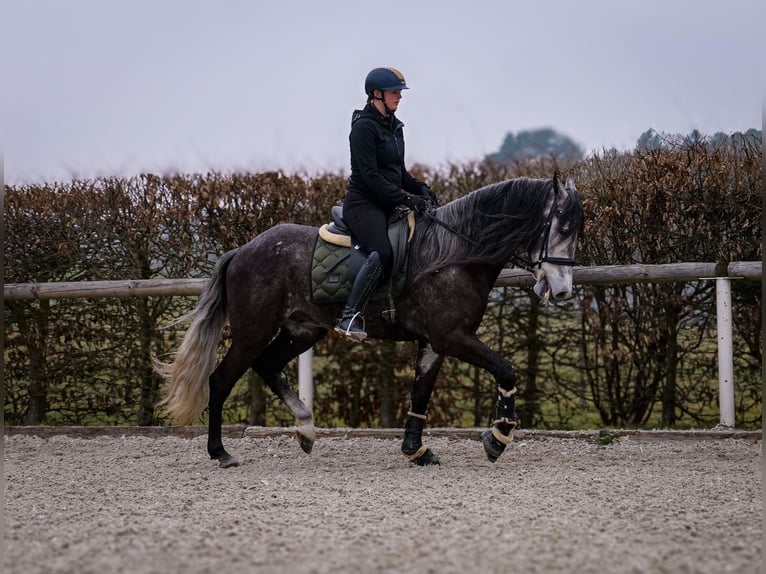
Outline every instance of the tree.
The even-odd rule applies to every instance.
[[[662,140],[660,135],[653,129],[651,128],[642,133],[637,142],[637,150],[642,151],[657,150],[662,147]]]
[[[511,132],[507,134],[498,152],[487,156],[486,160],[503,163],[550,157],[577,160],[582,159],[584,155],[584,149],[568,136],[561,134],[551,128],[539,128],[541,129],[522,131],[515,135]]]
[[[708,151],[712,152],[720,148],[726,147],[737,153],[747,153],[748,141],[755,139],[762,140],[762,131],[754,128],[749,129],[745,132],[717,132],[712,136],[707,136],[695,129],[688,134],[658,132],[651,127],[638,138],[635,149],[640,152],[663,149],[667,150],[684,149],[699,144],[704,146]]]

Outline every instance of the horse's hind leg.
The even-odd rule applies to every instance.
[[[298,422],[297,437],[299,443],[304,452],[310,453],[313,447],[316,436],[312,412],[300,399],[298,395],[283,378],[282,371],[289,362],[300,354],[311,348],[313,344],[325,336],[326,330],[322,328],[309,328],[303,327],[299,332],[291,333],[282,328],[279,334],[268,346],[252,365],[254,370],[291,411]]]
[[[417,359],[416,374],[411,393],[411,406],[406,425],[401,450],[414,464],[421,466],[439,464],[439,459],[427,446],[422,444],[422,433],[425,425],[427,408],[438,374],[443,362],[443,356],[436,354],[428,344],[421,342]]]
[[[237,381],[244,374],[252,360],[253,354],[252,350],[232,342],[232,345],[219,365],[210,376],[209,383],[210,392],[209,405],[208,437],[207,448],[210,457],[219,461],[220,466],[224,468],[239,465],[238,459],[227,452],[222,443],[222,415],[223,405]]]

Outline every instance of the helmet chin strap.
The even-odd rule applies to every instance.
[[[372,98],[376,100],[381,101],[386,112],[386,116],[394,112],[394,110],[390,109],[387,104],[386,105],[385,99],[383,96],[383,91],[381,90],[375,90],[381,93],[381,97],[376,97],[374,94],[374,90],[373,93]]]

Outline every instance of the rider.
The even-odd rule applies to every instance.
[[[403,124],[395,115],[403,90],[408,89],[403,74],[394,68],[382,67],[369,72],[365,81],[367,104],[362,110],[355,110],[352,115],[350,142],[351,172],[343,205],[343,218],[351,231],[355,244],[369,255],[356,277],[349,298],[334,330],[356,340],[363,340],[367,335],[360,315],[368,299],[382,279],[388,279],[392,273],[393,253],[387,234],[387,224],[390,216],[398,205],[404,205],[421,214],[431,203],[436,204],[435,196],[426,184],[414,178],[407,172],[404,162],[404,149]]]

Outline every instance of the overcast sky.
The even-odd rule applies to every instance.
[[[352,109],[364,106],[363,79],[371,67],[392,66],[404,72],[409,87],[397,113],[405,124],[408,165],[419,162],[433,167],[476,159],[498,150],[506,133],[549,126],[571,137],[590,152],[612,147],[629,149],[647,128],[673,133],[739,131],[762,125],[765,68],[762,37],[766,11],[761,0],[552,1],[484,0],[384,0],[373,2],[329,0],[218,1],[214,0],[2,0],[3,29],[0,39],[5,71],[0,106],[5,183],[16,184],[108,175],[275,169],[316,173],[348,169],[348,136]]]

